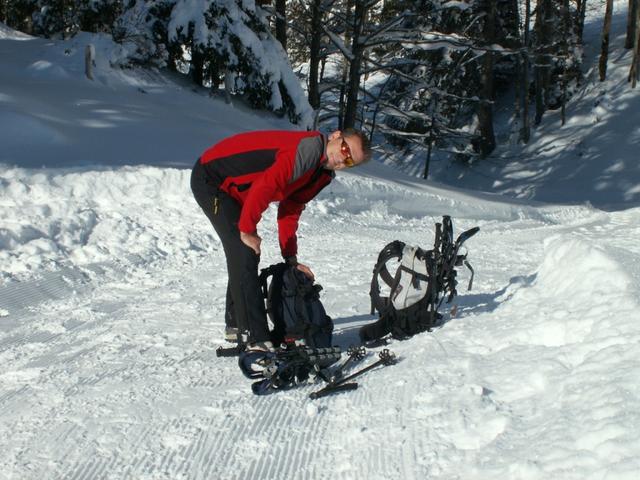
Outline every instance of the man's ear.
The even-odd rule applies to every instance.
[[[342,135],[342,132],[339,130],[337,130],[335,131],[329,135],[328,139],[331,141],[334,140]]]

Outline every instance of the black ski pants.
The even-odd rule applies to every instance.
[[[227,264],[228,280],[225,319],[226,326],[239,328],[240,332],[249,331],[249,342],[263,342],[270,339],[265,307],[259,280],[258,271],[260,256],[240,240],[240,233],[237,226],[241,210],[241,205],[224,192],[219,190],[217,183],[207,173],[198,160],[192,171],[191,180],[191,188],[197,202],[213,226],[223,246]]]

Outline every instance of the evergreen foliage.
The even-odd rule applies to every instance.
[[[549,78],[544,79],[543,92],[545,107],[553,110],[559,108],[571,97],[582,78],[582,41],[577,32],[579,27],[578,18],[578,13],[570,2],[544,0],[539,3],[542,8],[538,8],[532,35],[532,47],[536,62],[544,68],[544,74]]]
[[[453,153],[458,158],[471,158],[479,153],[483,139],[479,130],[478,111],[484,101],[484,106],[490,108],[494,93],[491,87],[487,93],[482,79],[483,59],[488,55],[495,57],[491,67],[492,85],[507,85],[515,73],[514,63],[509,55],[503,55],[504,50],[512,47],[518,34],[517,13],[512,2],[506,0],[499,2],[492,30],[492,38],[485,38],[487,22],[492,18],[487,1],[455,2],[440,0],[416,2],[407,0],[390,3],[383,14],[392,17],[411,11],[415,15],[406,15],[402,26],[404,32],[395,47],[384,52],[383,56],[391,57],[395,64],[381,97],[387,106],[384,115],[383,127],[392,143],[409,148],[412,143]],[[391,59],[387,58],[387,64],[392,66]]]
[[[78,17],[79,6],[77,2],[73,2],[61,0],[38,0],[36,3],[36,10],[33,15],[33,30],[35,34],[49,38],[57,36],[67,37],[74,34],[79,30]]]
[[[254,4],[238,0],[197,1],[189,0],[173,0],[147,1],[137,0],[126,8],[118,23],[115,38],[123,42],[128,39],[134,46],[131,53],[131,59],[136,62],[157,64],[190,74],[197,85],[210,86],[215,93],[225,75],[232,75],[234,79],[234,93],[242,95],[253,108],[271,110],[282,115],[286,115],[294,122],[310,123],[311,113],[298,81],[291,68],[285,51],[272,35],[264,12]]]
[[[9,26],[17,30],[27,33],[33,33],[33,16],[37,9],[37,0],[13,0],[3,2],[2,21],[4,22]]]

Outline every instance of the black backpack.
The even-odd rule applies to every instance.
[[[466,254],[460,254],[460,247],[469,238],[479,232],[479,227],[475,227],[462,233],[454,243],[453,238],[453,228],[450,216],[443,216],[443,223],[436,223],[436,232],[433,250],[424,250],[418,247],[411,247],[397,240],[386,245],[379,254],[373,273],[370,294],[372,305],[371,314],[379,311],[379,319],[373,323],[362,327],[359,332],[362,343],[379,339],[390,333],[396,338],[405,338],[433,328],[441,323],[442,317],[438,310],[445,298],[449,304],[456,295],[457,273],[456,268],[464,263],[472,273],[468,288],[471,289],[473,280],[473,270],[466,260]],[[394,276],[389,272],[389,267],[395,267]],[[381,286],[385,288],[385,292],[381,291]]]
[[[260,271],[260,280],[269,318],[273,325],[271,341],[275,345],[286,344],[302,344],[314,348],[320,348],[331,347],[332,342],[333,324],[332,320],[327,314],[320,300],[319,292],[323,289],[320,285],[314,283],[303,273],[294,266],[283,263],[278,263]]]

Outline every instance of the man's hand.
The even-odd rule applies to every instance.
[[[307,266],[303,264],[298,263],[296,268],[307,276],[311,281],[315,281],[315,277],[311,269]]]
[[[240,237],[242,242],[250,248],[259,256],[261,252],[260,248],[261,244],[261,238],[256,234],[249,234],[244,232],[240,232]]]

